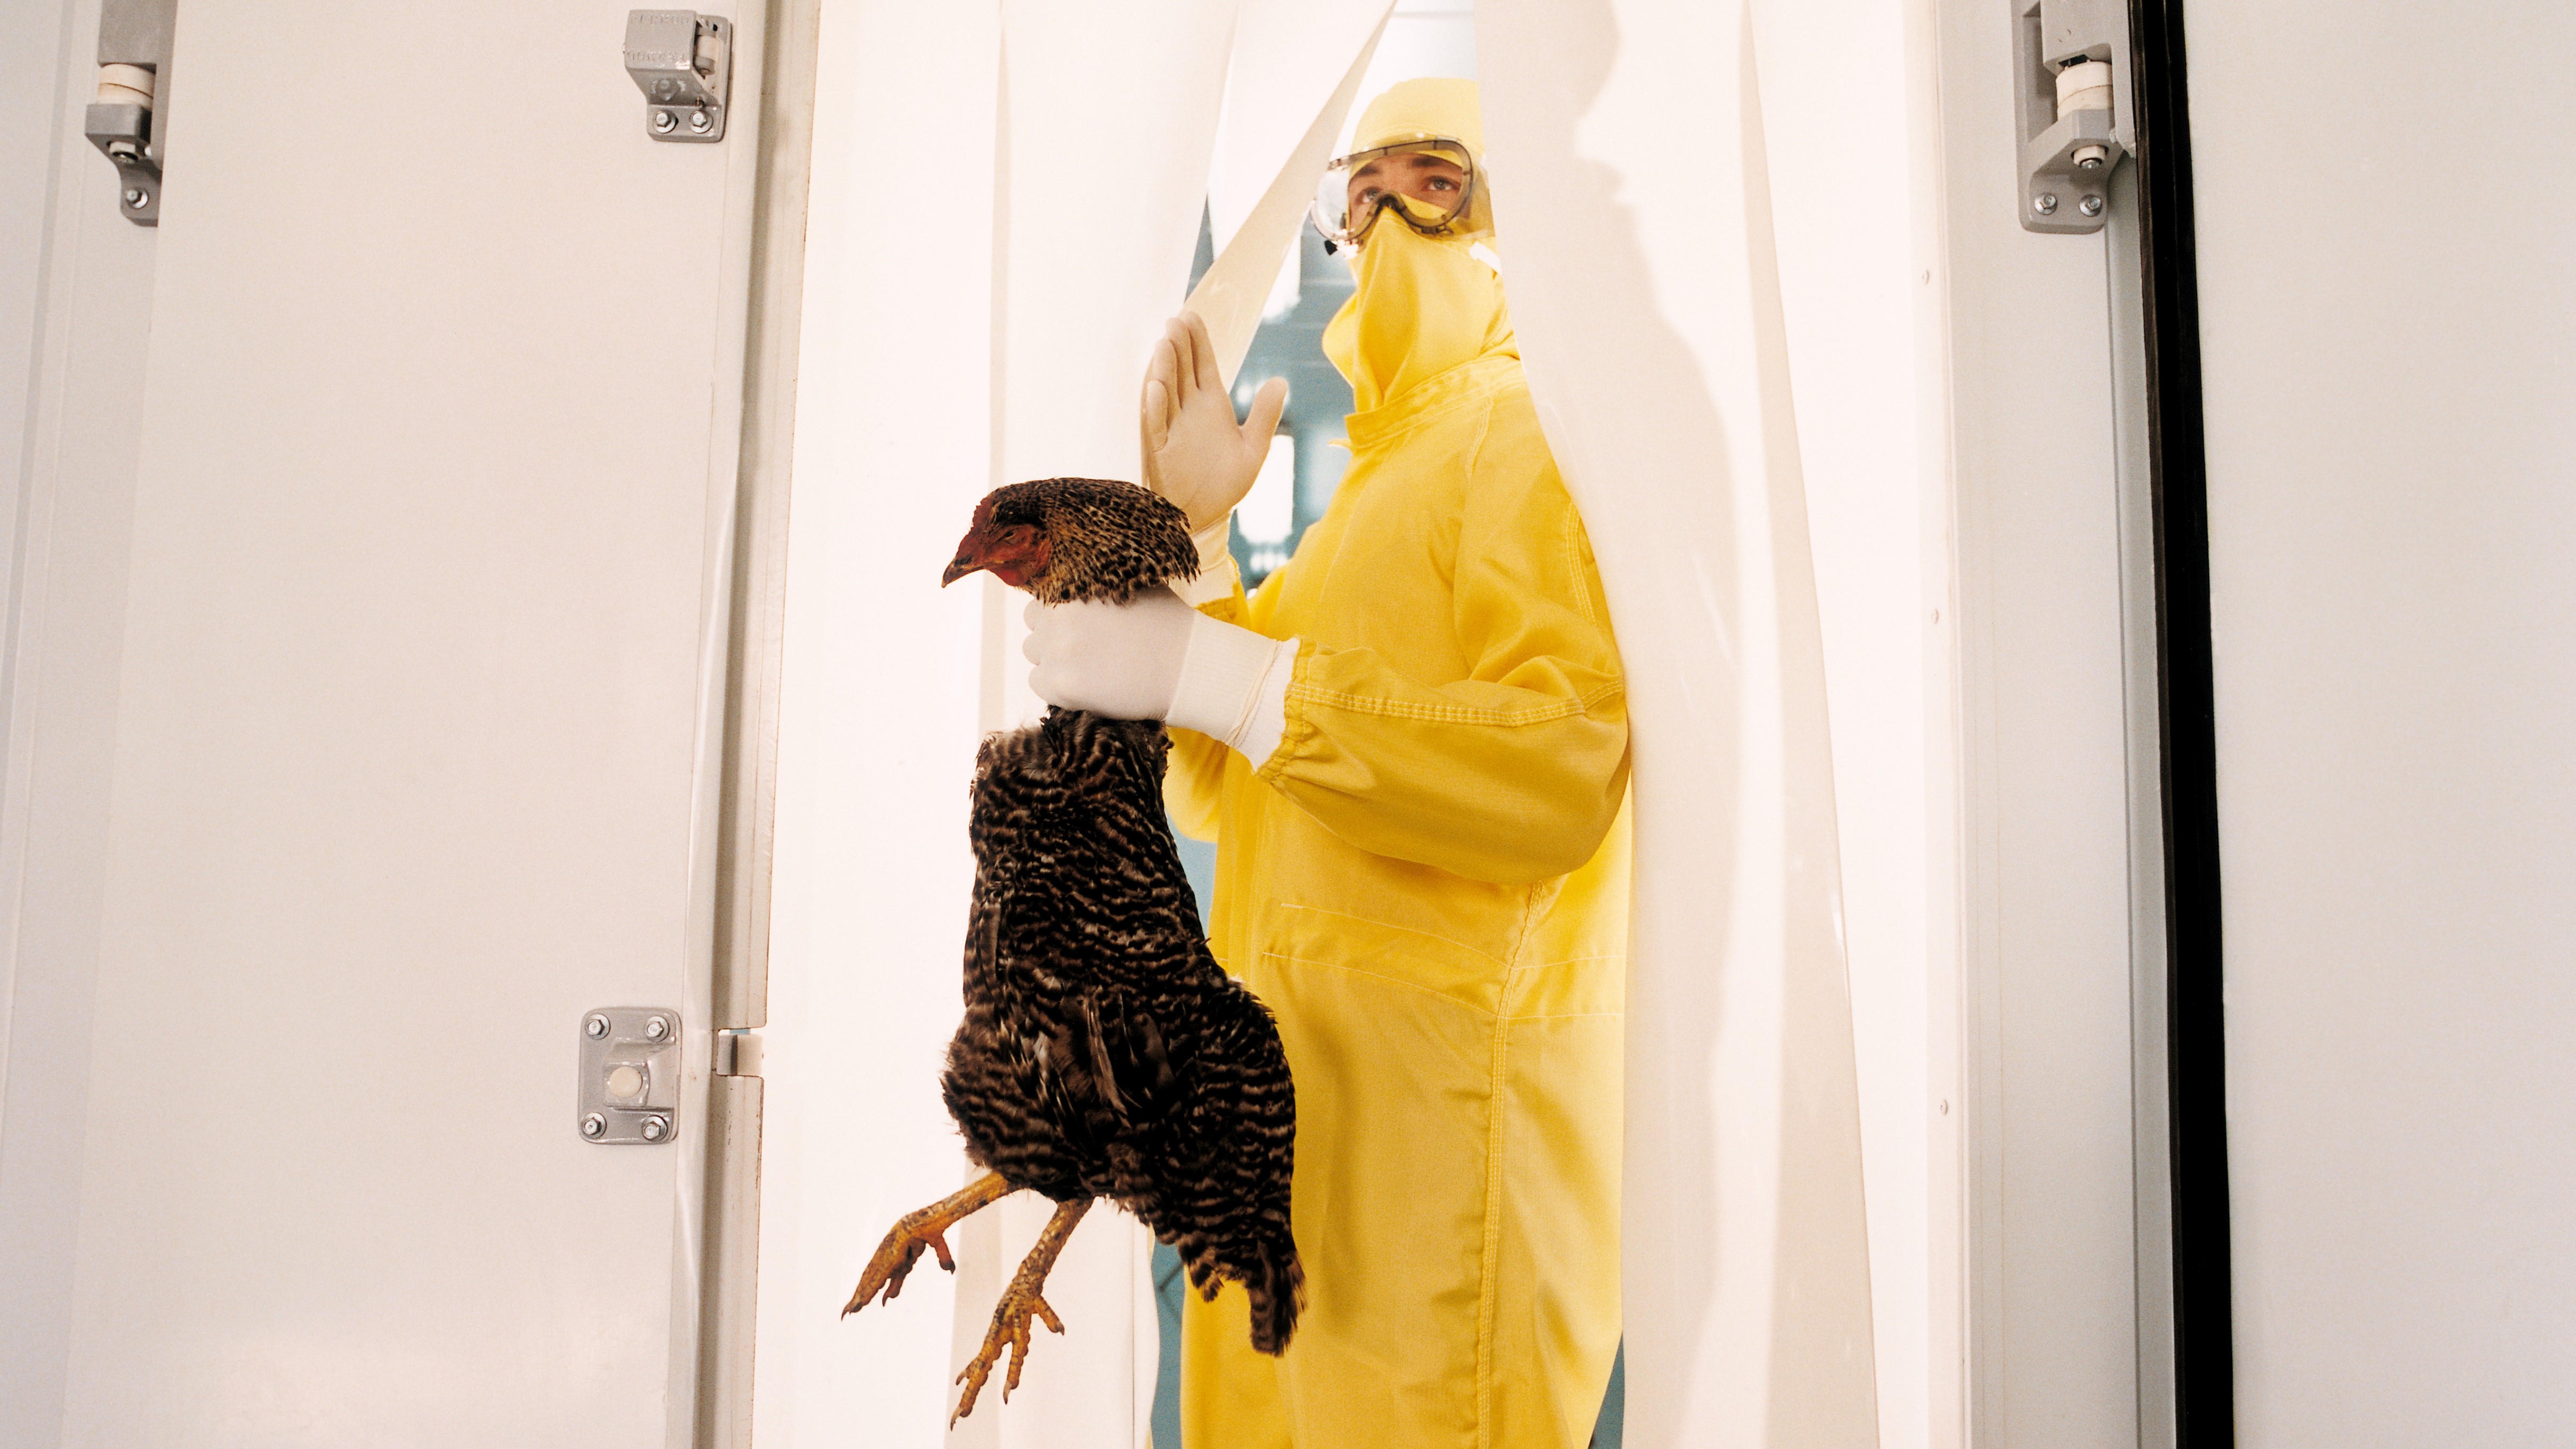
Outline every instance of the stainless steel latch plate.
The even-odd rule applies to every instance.
[[[624,65],[648,101],[645,118],[648,137],[661,141],[703,143],[717,142],[723,138],[729,79],[732,27],[727,19],[686,10],[634,10],[629,13],[624,45]]]
[[[675,1140],[679,1129],[682,1022],[677,1012],[665,1008],[609,1007],[585,1013],[579,1028],[579,1083],[576,1128],[582,1139],[597,1144],[662,1144]]]

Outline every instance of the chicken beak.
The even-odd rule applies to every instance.
[[[941,581],[942,588],[987,567],[989,562],[985,549],[986,541],[979,530],[972,530],[960,541],[953,559],[945,568]]]

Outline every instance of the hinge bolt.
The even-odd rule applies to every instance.
[[[140,187],[124,191],[124,200],[127,206],[132,209],[141,209],[146,203],[146,194]]]
[[[2081,198],[2078,204],[2078,211],[2087,218],[2099,216],[2104,208],[2104,199],[2099,195],[2086,195]]]
[[[2051,215],[2058,209],[2059,198],[2053,193],[2045,193],[2033,199],[2032,205],[2035,211],[2042,215]]]
[[[649,1040],[658,1041],[665,1039],[669,1033],[669,1024],[667,1019],[658,1015],[648,1019],[645,1025],[645,1035]]]
[[[668,1129],[667,1119],[659,1116],[646,1118],[639,1131],[647,1142],[658,1142],[666,1136]]]
[[[603,1014],[591,1014],[584,1023],[585,1035],[594,1038],[605,1037],[609,1029],[609,1023]]]
[[[651,120],[652,129],[658,133],[667,134],[675,130],[678,123],[676,114],[667,110],[655,110]]]
[[[692,113],[689,123],[691,130],[699,132],[707,132],[711,127],[712,121],[708,111],[701,109]]]
[[[607,1127],[604,1118],[600,1113],[591,1113],[584,1116],[579,1127],[583,1137],[595,1139],[601,1136]]]

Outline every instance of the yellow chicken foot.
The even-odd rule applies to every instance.
[[[1040,1294],[1047,1276],[1075,1226],[1091,1206],[1091,1199],[1060,1203],[999,1301],[981,1350],[957,1378],[965,1387],[951,1419],[951,1428],[971,1411],[990,1373],[1007,1346],[1012,1354],[1003,1392],[1004,1402],[1018,1384],[1029,1348],[1032,1315],[1057,1334],[1064,1333],[1062,1322]]]
[[[850,1301],[842,1312],[844,1317],[875,1300],[881,1289],[886,1302],[898,1295],[903,1282],[926,1248],[934,1251],[941,1268],[954,1272],[954,1261],[943,1236],[947,1228],[1011,1192],[998,1174],[988,1173],[960,1191],[900,1219],[889,1232],[867,1266]]]

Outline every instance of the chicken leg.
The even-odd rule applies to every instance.
[[[942,1269],[954,1272],[954,1259],[943,1237],[947,1228],[1012,1191],[997,1173],[987,1173],[959,1192],[899,1219],[874,1254],[842,1314],[843,1318],[874,1301],[881,1289],[886,1302],[898,1295],[903,1282],[926,1248],[934,1251]]]
[[[1011,1354],[1003,1395],[1005,1401],[1019,1382],[1029,1348],[1030,1322],[1033,1315],[1058,1334],[1065,1332],[1061,1320],[1040,1294],[1044,1283],[1066,1241],[1091,1204],[1091,1198],[1059,1203],[999,1301],[981,1349],[957,1378],[965,1386],[951,1420],[951,1428],[971,1411],[991,1371],[1007,1347]]]

